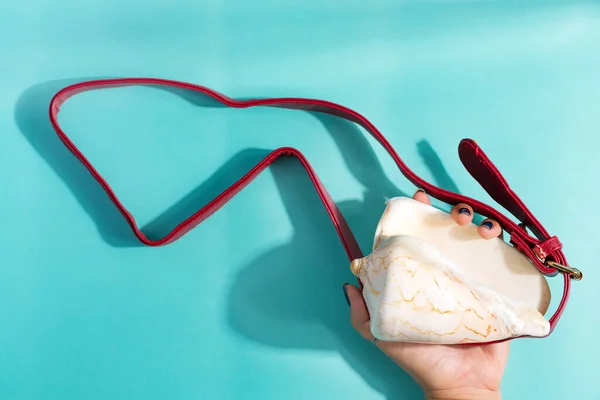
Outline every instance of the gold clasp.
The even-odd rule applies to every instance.
[[[581,271],[575,268],[567,266],[557,263],[553,261],[546,261],[546,265],[550,267],[554,268],[562,272],[567,273],[571,276],[571,278],[578,281],[582,279],[583,275]]]

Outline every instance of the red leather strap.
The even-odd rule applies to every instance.
[[[474,141],[470,139],[461,140],[459,147],[459,157],[468,171],[496,201],[514,215],[521,223],[516,223],[493,208],[477,200],[439,188],[423,180],[407,167],[387,140],[370,121],[360,114],[346,107],[328,101],[300,98],[276,98],[237,100],[202,86],[176,81],[152,78],[123,78],[87,81],[68,86],[57,92],[51,101],[49,112],[50,120],[59,137],[68,149],[84,164],[128,222],[136,237],[147,246],[161,246],[175,241],[211,215],[226,203],[280,156],[292,156],[298,158],[308,173],[334,225],[350,261],[363,255],[356,240],[343,216],[304,155],[296,149],[287,147],[276,149],[235,183],[205,206],[175,227],[169,234],[159,240],[151,240],[140,230],[133,216],[120,201],[109,185],[73,143],[59,126],[58,115],[61,105],[69,98],[83,91],[136,85],[173,87],[203,93],[231,108],[245,108],[257,106],[279,107],[289,109],[313,111],[329,114],[354,122],[361,126],[380,143],[394,160],[404,176],[416,186],[424,189],[429,195],[452,206],[461,203],[467,203],[480,215],[497,220],[510,235],[510,241],[530,259],[542,273],[548,276],[556,276],[559,271],[546,265],[543,260],[553,261],[568,266],[559,240],[549,234],[510,187],[498,170]],[[557,309],[549,322],[553,331],[567,303],[570,290],[570,276],[564,272],[564,292]],[[524,227],[528,227],[536,236],[531,236]]]

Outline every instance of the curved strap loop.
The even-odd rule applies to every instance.
[[[58,115],[61,105],[69,98],[84,91],[137,85],[146,86],[164,86],[199,92],[209,96],[226,106],[234,108],[244,108],[261,106],[320,112],[336,116],[354,122],[362,127],[379,142],[393,159],[402,173],[409,181],[435,198],[452,206],[461,203],[468,203],[476,213],[498,221],[511,238],[511,243],[523,252],[542,273],[548,276],[556,276],[560,271],[550,266],[552,262],[567,266],[560,242],[549,234],[516,194],[511,189],[498,170],[474,141],[470,139],[463,139],[459,145],[459,155],[465,167],[490,195],[497,202],[513,214],[521,223],[516,223],[488,205],[469,197],[448,191],[427,182],[414,173],[402,160],[388,141],[366,117],[344,106],[323,100],[300,98],[273,98],[242,100],[233,99],[206,87],[177,81],[153,78],[118,78],[82,82],[63,88],[51,100],[49,111],[50,121],[62,142],[84,165],[103,188],[109,197],[128,222],[136,237],[144,244],[150,246],[161,246],[175,241],[215,212],[246,186],[258,175],[279,157],[290,156],[298,158],[310,177],[334,225],[349,259],[352,260],[363,256],[358,244],[342,214],[303,154],[297,149],[286,147],[273,151],[246,174],[213,200],[178,225],[164,237],[157,240],[148,239],[137,225],[133,216],[124,206],[104,179],[67,136],[58,124]],[[555,313],[549,320],[552,332],[566,306],[570,290],[570,276],[564,273],[564,293]],[[525,228],[529,227],[536,237],[530,236]],[[540,257],[540,249],[544,251],[543,258]]]

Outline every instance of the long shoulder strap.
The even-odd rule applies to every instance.
[[[581,274],[577,269],[569,267],[562,249],[562,245],[556,236],[551,236],[521,200],[511,189],[502,175],[477,144],[472,139],[463,139],[459,145],[459,156],[464,166],[494,200],[516,217],[520,222],[516,223],[488,205],[469,197],[448,191],[428,183],[414,173],[402,160],[388,141],[366,117],[344,106],[323,100],[300,98],[268,98],[244,100],[233,99],[206,87],[183,82],[152,78],[120,78],[79,82],[64,88],[52,98],[49,111],[50,120],[59,137],[68,149],[84,164],[128,222],[136,237],[144,244],[150,246],[161,246],[175,241],[219,209],[247,185],[268,166],[281,156],[292,156],[298,158],[310,177],[333,223],[350,260],[363,256],[356,240],[343,216],[304,155],[296,149],[288,147],[280,148],[272,152],[245,175],[206,205],[185,220],[180,222],[172,231],[162,238],[155,240],[148,239],[137,225],[133,216],[124,206],[106,181],[67,136],[58,123],[58,115],[61,105],[69,98],[83,91],[137,85],[170,87],[199,92],[209,96],[226,106],[234,108],[244,108],[262,106],[320,112],[336,116],[353,122],[361,126],[380,143],[394,160],[405,177],[415,185],[422,188],[431,196],[450,205],[467,202],[480,215],[497,220],[510,236],[510,242],[526,255],[545,276],[555,276],[562,272],[564,279],[563,295],[555,313],[549,320],[552,332],[566,306],[570,290],[570,279],[581,279]],[[527,228],[535,235],[529,235]]]

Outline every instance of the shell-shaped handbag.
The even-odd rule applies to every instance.
[[[62,89],[50,100],[49,119],[62,142],[85,166],[101,186],[129,224],[138,240],[148,246],[161,246],[175,241],[219,209],[280,156],[296,157],[307,171],[335,227],[350,262],[350,268],[358,278],[371,319],[371,331],[378,340],[463,345],[499,342],[522,337],[545,337],[551,334],[566,306],[572,281],[582,279],[581,271],[568,265],[559,239],[548,232],[513,191],[495,166],[472,139],[463,139],[459,145],[459,156],[464,166],[494,200],[516,218],[515,222],[490,206],[471,198],[439,188],[425,181],[408,168],[387,140],[369,120],[351,109],[328,101],[302,98],[272,98],[236,100],[203,86],[156,78],[122,78],[79,82]],[[265,106],[324,113],[348,120],[361,126],[383,146],[408,180],[431,196],[451,206],[461,203],[469,204],[475,213],[497,221],[509,237],[509,244],[500,238],[485,240],[480,237],[474,224],[459,227],[448,213],[410,198],[394,198],[389,200],[375,232],[372,253],[364,255],[343,216],[303,154],[296,149],[287,147],[274,150],[244,176],[162,238],[155,240],[148,239],[106,181],[72,142],[58,124],[60,106],[71,97],[83,91],[132,85],[170,87],[202,93],[229,107],[238,108]],[[553,316],[546,318],[551,296],[546,277],[563,276],[563,294]]]

